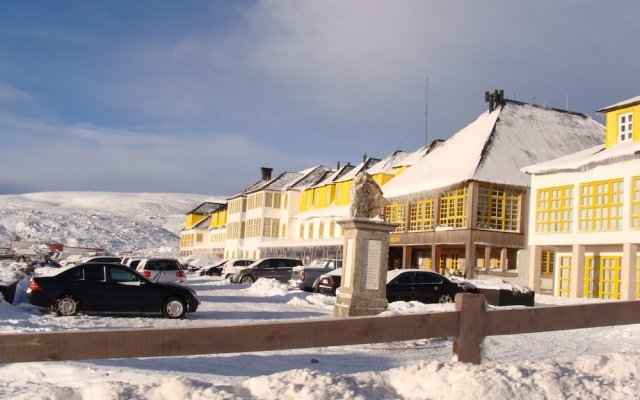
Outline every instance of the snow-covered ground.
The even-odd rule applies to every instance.
[[[490,337],[485,339],[483,361],[478,367],[452,361],[452,342],[448,338],[352,346],[255,353],[92,361],[0,364],[0,398],[25,399],[222,399],[245,398],[274,399],[492,399],[633,399],[640,393],[640,325]],[[204,201],[216,199],[197,195],[60,192],[0,196],[0,248],[18,236],[24,240],[59,241],[69,245],[102,247],[116,251],[177,247],[184,214]],[[178,322],[157,317],[80,315],[76,317],[56,317],[39,311],[24,303],[13,306],[0,301],[0,337],[4,333],[244,324],[259,322],[332,317],[335,298],[294,290],[269,280],[259,281],[254,286],[234,285],[215,277],[189,275],[190,283],[197,291],[202,302],[197,312]],[[391,304],[387,313],[435,312],[453,309],[453,305],[396,302]],[[0,266],[0,281],[10,281],[21,275],[10,266]],[[537,295],[537,305],[566,304],[569,300]],[[24,299],[22,283],[17,302]]]
[[[447,338],[353,346],[252,353],[90,361],[21,363],[0,365],[0,397],[18,399],[219,399],[242,398],[275,399],[454,399],[469,398],[498,400],[518,398],[537,399],[575,398],[588,399],[637,399],[640,389],[640,325],[532,334],[489,337],[485,339],[482,365],[463,364],[453,361],[451,340]],[[202,302],[199,311],[178,322],[157,317],[86,315],[59,317],[41,312],[24,303],[16,306],[0,303],[0,333],[165,327],[230,325],[291,319],[331,318],[335,298],[293,289],[272,280],[260,280],[252,286],[231,284],[219,278],[189,275],[190,283],[197,291]],[[415,302],[391,303],[386,314],[433,312],[454,309],[452,304],[427,305]],[[559,299],[538,295],[538,306],[565,303]]]

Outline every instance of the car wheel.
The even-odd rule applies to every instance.
[[[439,303],[449,303],[453,302],[453,297],[449,294],[444,294],[439,297]]]
[[[58,316],[71,316],[76,315],[79,309],[79,301],[70,295],[64,295],[57,299],[54,305],[54,310]]]
[[[166,317],[172,319],[180,319],[184,317],[187,311],[187,304],[182,298],[178,297],[172,297],[166,300],[162,308],[162,314]]]
[[[254,281],[252,277],[248,275],[246,275],[241,278],[240,282],[246,284],[252,284]]]

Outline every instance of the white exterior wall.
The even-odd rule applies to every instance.
[[[559,259],[563,256],[571,256],[571,283],[570,297],[584,297],[585,257],[595,257],[612,256],[621,257],[621,278],[620,299],[632,300],[637,298],[637,250],[640,243],[640,230],[631,229],[631,220],[632,178],[640,175],[640,160],[630,160],[608,165],[599,166],[585,171],[556,173],[547,175],[533,175],[531,181],[531,192],[529,214],[528,241],[530,257],[536,250],[544,247],[554,249],[555,255],[553,286],[553,294],[559,296]],[[580,184],[587,183],[623,178],[622,230],[618,231],[595,231],[583,232],[579,231],[580,195]],[[567,233],[536,233],[537,189],[573,185],[572,231]],[[540,263],[531,259],[529,265],[530,286],[536,289],[540,288],[542,279],[539,273],[535,274],[532,268],[540,268]]]
[[[631,177],[640,175],[640,160],[633,160],[611,165],[601,166],[584,172],[562,173],[546,175],[533,175],[531,181],[531,192],[529,212],[529,226],[528,231],[529,245],[556,246],[578,244],[590,245],[633,243],[640,243],[640,231],[630,229],[631,202]],[[624,178],[623,188],[623,229],[619,231],[609,231],[579,232],[580,187],[581,183],[615,179]],[[546,233],[542,234],[536,233],[536,201],[537,189],[546,188],[573,185],[573,206],[572,233]]]

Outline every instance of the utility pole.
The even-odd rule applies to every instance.
[[[429,78],[425,78],[426,82],[425,105],[425,145],[429,144],[428,143],[428,84]]]

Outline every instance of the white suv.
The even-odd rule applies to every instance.
[[[141,273],[150,280],[154,282],[175,283],[188,284],[185,271],[182,265],[176,259],[166,258],[146,258],[141,260],[137,267],[137,271]]]
[[[231,277],[231,276],[245,268],[249,265],[257,261],[253,259],[230,259],[226,261],[221,272],[221,276],[226,279]]]

